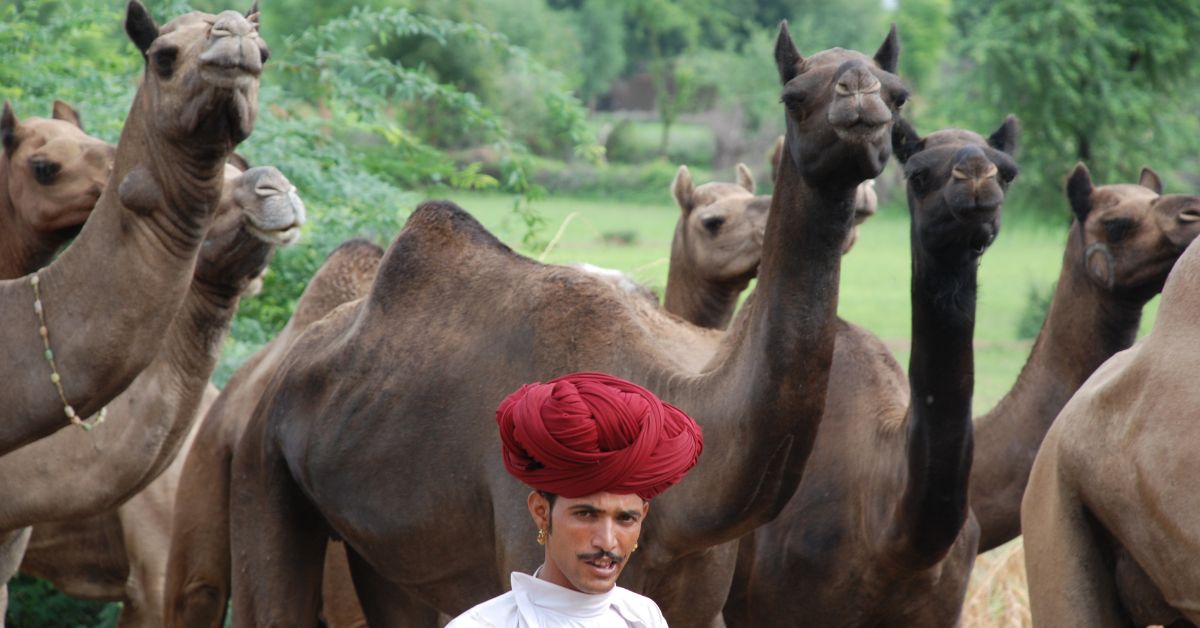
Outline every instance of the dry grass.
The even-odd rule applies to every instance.
[[[1031,625],[1023,546],[1023,541],[1019,538],[979,557],[973,570],[963,612],[963,626],[969,628],[1025,628]]]

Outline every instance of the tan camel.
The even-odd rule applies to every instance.
[[[970,485],[970,502],[981,529],[979,553],[994,548],[1020,535],[1021,500],[1036,453],[1048,428],[1073,394],[1103,361],[1134,343],[1144,304],[1160,291],[1177,258],[1200,231],[1200,219],[1188,205],[1161,196],[1161,181],[1151,169],[1142,170],[1139,185],[1120,184],[1095,187],[1091,203],[1074,205],[1075,215],[1050,309],[1027,362],[1011,391],[987,414],[976,420],[976,446]],[[1075,176],[1084,177],[1085,166],[1079,165]]]
[[[130,0],[125,29],[146,59],[146,68],[117,147],[112,175],[89,219],[73,245],[39,274],[45,322],[67,405],[59,398],[38,330],[42,324],[33,306],[33,290],[29,279],[0,281],[0,344],[7,358],[0,365],[0,403],[5,409],[0,425],[0,455],[67,426],[70,416],[89,417],[128,386],[135,376],[155,357],[173,317],[187,293],[195,260],[219,199],[226,156],[254,128],[258,82],[266,52],[254,21],[229,10],[217,16],[190,12],[159,29],[140,2]]]
[[[75,236],[97,202],[109,175],[115,151],[113,147],[85,133],[77,112],[62,100],[55,100],[51,119],[35,118],[19,121],[6,101],[0,119],[0,140],[4,146],[0,158],[0,280],[20,277],[46,265],[62,245]]]
[[[791,626],[799,619],[808,625],[891,626],[953,626],[958,619],[974,559],[978,529],[968,515],[967,488],[972,446],[973,336],[977,271],[980,256],[998,230],[1000,207],[1017,168],[1010,156],[1016,141],[1016,121],[1010,116],[990,138],[957,129],[942,130],[921,138],[901,119],[894,128],[894,152],[904,166],[912,224],[912,349],[907,378],[882,341],[862,328],[843,322],[839,328],[824,418],[803,480],[780,516],[741,539],[733,583],[725,611],[726,623],[735,626]]]
[[[222,627],[230,589],[229,493],[232,455],[253,410],[288,349],[299,334],[336,307],[366,295],[384,251],[363,240],[350,240],[334,251],[311,280],[298,301],[292,318],[279,334],[238,369],[215,404],[200,423],[199,432],[183,466],[175,503],[164,599],[166,626]],[[353,596],[344,555],[336,544],[330,548],[329,560],[343,565],[327,569],[324,606],[325,624],[334,628],[355,625],[355,615],[362,616],[355,600],[351,611],[337,610],[347,605],[340,599]]]
[[[623,585],[655,597],[671,622],[686,626],[719,614],[719,592],[730,576],[705,569],[704,549],[729,541],[776,515],[800,480],[822,412],[832,350],[840,253],[853,217],[851,203],[858,184],[879,174],[891,152],[888,134],[907,93],[893,74],[899,49],[893,30],[874,58],[838,48],[802,58],[783,27],[775,49],[787,113],[788,147],[769,212],[756,291],[724,335],[698,329],[577,269],[540,264],[511,252],[459,207],[443,201],[418,206],[383,261],[368,297],[334,312],[299,337],[258,405],[236,453],[231,504],[235,625],[314,624],[324,548],[331,533],[345,540],[359,598],[372,625],[433,626],[439,611],[451,616],[502,591],[509,571],[535,567],[538,550],[523,502],[529,490],[503,474],[492,415],[499,400],[520,384],[582,369],[607,371],[638,382],[692,414],[705,430],[706,452],[688,478],[654,503],[636,560],[625,570]]]
[[[663,304],[665,310],[701,327],[725,329],[732,319],[740,295],[756,275],[761,257],[764,230],[771,197],[754,195],[755,183],[749,168],[739,163],[736,168],[737,183],[711,182],[698,186],[694,184],[687,166],[681,164],[672,183],[672,194],[681,211],[672,242],[668,275]]]
[[[294,242],[305,212],[289,181],[273,168],[255,168],[239,174],[232,166],[221,209],[202,245],[191,288],[156,358],[109,407],[109,419],[93,432],[65,429],[0,457],[0,529],[14,530],[37,523],[79,519],[111,511],[150,484],[173,460],[190,432],[234,314],[241,294],[262,273],[278,245]],[[162,625],[161,601],[169,521],[155,532],[154,522],[136,522],[136,517],[118,517],[125,529],[125,549],[133,559],[129,600],[143,602],[128,607],[128,625]],[[5,582],[11,574],[0,574]]]
[[[1177,262],[1166,281],[1155,324],[1146,338],[1102,364],[1075,394],[1054,421],[1035,460],[1022,505],[1021,521],[1024,538],[1032,617],[1036,626],[1193,626],[1200,623],[1200,573],[1194,564],[1200,544],[1200,506],[1194,484],[1200,474],[1195,417],[1200,400],[1194,377],[1200,369],[1196,351],[1200,335],[1200,245],[1194,240]],[[1200,196],[1166,196],[1156,202],[1161,206],[1176,206],[1162,213],[1200,221]],[[1075,176],[1068,186],[1073,205],[1098,205],[1102,188],[1093,188],[1084,176]]]

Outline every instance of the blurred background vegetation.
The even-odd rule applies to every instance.
[[[678,164],[688,164],[697,180],[732,179],[732,165],[746,161],[758,175],[760,194],[770,190],[766,153],[783,128],[772,49],[779,21],[785,18],[802,54],[837,46],[873,53],[895,22],[902,42],[900,74],[915,94],[904,112],[923,134],[948,125],[989,133],[1011,112],[1021,118],[1020,176],[1005,211],[1033,245],[1011,255],[1038,270],[1006,264],[1003,317],[989,341],[1001,349],[1010,383],[1029,345],[1043,313],[1068,213],[1061,189],[1066,174],[1077,160],[1086,160],[1098,182],[1134,182],[1143,164],[1161,172],[1170,191],[1195,192],[1200,171],[1200,68],[1189,46],[1200,39],[1200,4],[1192,0],[1055,0],[840,0],[301,0],[262,0],[262,30],[273,54],[263,81],[258,129],[239,149],[253,164],[276,165],[295,182],[310,211],[303,244],[279,252],[260,296],[244,301],[216,379],[221,385],[244,359],[283,326],[308,278],[331,249],[348,237],[364,236],[386,246],[420,198],[451,195],[523,252],[552,260],[584,259],[632,270],[638,278],[660,288],[675,210],[666,190]],[[122,32],[122,0],[0,0],[0,98],[12,102],[18,117],[47,116],[54,97],[79,108],[89,133],[115,143],[143,63]],[[901,239],[893,251],[867,228],[857,250],[874,250],[847,258],[846,283],[859,272],[869,287],[881,268],[907,272],[903,201],[896,167],[890,167],[878,185],[883,206],[879,231]],[[8,622],[17,627],[108,625],[115,616],[111,606],[51,602],[46,585],[22,578],[15,586]],[[853,321],[907,308],[906,278],[886,280],[899,286],[895,302],[881,303],[878,288],[843,288]],[[146,1],[160,24],[190,8],[213,12],[228,8],[224,0]],[[865,322],[904,355],[907,318]],[[616,234],[627,249],[616,253],[594,245]],[[1003,379],[983,396],[992,401],[1008,386]]]

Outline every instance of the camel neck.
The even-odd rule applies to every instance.
[[[976,421],[979,438],[971,481],[971,503],[981,527],[980,551],[986,551],[1016,537],[1020,529],[1020,504],[1036,453],[1051,424],[1073,394],[1102,363],[1114,354],[1131,346],[1136,337],[1144,301],[1120,299],[1088,279],[1084,261],[1080,230],[1072,226],[1058,280],[1048,313],[1028,359],[1013,387],[995,407]]]
[[[764,235],[762,260],[755,292],[740,310],[706,374],[682,384],[692,390],[673,392],[673,398],[685,400],[705,421],[706,454],[677,492],[672,503],[685,503],[693,514],[695,503],[706,503],[706,517],[673,522],[683,538],[671,542],[697,543],[691,547],[711,545],[733,539],[777,515],[795,491],[813,445],[823,409],[835,337],[837,296],[842,245],[851,226],[856,181],[843,189],[817,189],[809,184],[791,159],[782,160]]]
[[[738,298],[749,283],[749,279],[737,279],[727,282],[714,282],[699,276],[685,258],[683,235],[678,227],[673,245],[663,305],[666,311],[700,327],[715,329],[723,329],[728,327],[737,305]]]
[[[951,548],[967,516],[967,482],[972,459],[971,402],[974,382],[973,341],[979,257],[963,244],[949,245],[935,252],[924,249],[918,231],[918,220],[914,215],[912,237],[912,347],[909,366],[910,391],[905,488],[899,500],[892,535],[896,538],[897,560],[918,569],[939,562]]]

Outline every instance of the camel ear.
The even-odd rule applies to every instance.
[[[56,99],[53,103],[52,114],[52,118],[68,122],[83,130],[83,127],[80,116],[76,110],[67,103],[61,100]]]
[[[6,154],[11,156],[19,143],[16,132],[18,123],[9,101],[5,101],[3,111],[0,115],[0,141]]]
[[[249,10],[245,14],[245,16],[257,29],[260,25],[260,13],[258,0],[254,0]]]
[[[690,212],[693,208],[693,202],[694,184],[689,170],[686,165],[681,165],[678,170],[672,183],[672,193],[679,207],[686,213]]]
[[[1013,154],[1016,148],[1019,125],[1017,118],[1010,113],[1005,119],[1001,126],[989,137],[987,141],[990,146],[1009,155]]]
[[[804,60],[798,51],[791,37],[787,27],[787,21],[783,20],[780,24],[780,28],[775,49],[775,59],[782,83],[785,84],[800,73]]]
[[[925,140],[918,135],[914,127],[903,118],[897,117],[892,129],[892,142],[893,152],[902,165],[913,155],[923,150],[925,145]]]
[[[755,180],[749,168],[743,163],[738,163],[736,167],[736,176],[737,184],[752,194],[755,192]]]
[[[780,135],[775,143],[770,157],[770,161],[772,169],[772,181],[776,181],[779,172],[785,144],[785,136]]]
[[[137,0],[130,0],[127,6],[125,25],[126,33],[144,55],[159,34],[158,26],[143,5]]]
[[[1079,162],[1070,175],[1067,184],[1067,194],[1072,211],[1081,225],[1085,222],[1091,208],[1091,194],[1094,188],[1089,170],[1083,162]]]
[[[874,59],[882,69],[890,73],[895,73],[897,69],[900,49],[896,27],[893,23],[887,36],[881,46],[875,54]]]
[[[1148,167],[1143,167],[1138,184],[1149,189],[1160,195],[1163,193],[1163,185],[1159,176],[1155,171]]]

